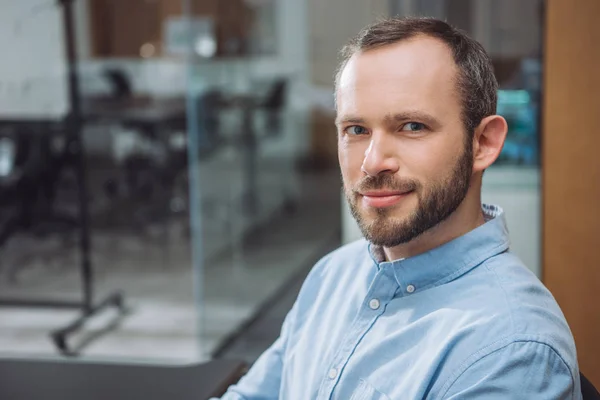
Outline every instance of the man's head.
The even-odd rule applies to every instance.
[[[481,173],[498,157],[506,132],[506,122],[495,114],[497,86],[489,57],[480,44],[444,22],[432,19],[392,19],[380,22],[365,29],[343,50],[343,60],[336,76],[336,95],[339,157],[345,192],[353,214],[367,239],[376,244],[391,247],[408,242],[442,222],[456,211],[470,192],[476,191],[479,197]]]

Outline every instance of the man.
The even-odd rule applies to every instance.
[[[497,159],[507,134],[507,121],[495,114],[497,85],[489,58],[481,45],[442,21],[431,19],[391,19],[368,27],[344,49],[344,59],[337,75],[336,90],[339,157],[346,197],[366,239],[347,245],[323,258],[309,274],[296,302],[284,323],[280,338],[263,354],[246,376],[225,395],[225,399],[558,399],[581,399],[575,344],[567,324],[554,298],[510,250],[503,212],[498,206],[482,205],[480,197],[483,171]]]

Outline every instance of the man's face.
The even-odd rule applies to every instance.
[[[340,77],[337,92],[338,155],[344,184],[344,191],[353,214],[366,238],[374,244],[391,247],[408,242],[441,222],[456,210],[468,192],[473,166],[472,143],[467,137],[461,117],[461,101],[456,83],[457,69],[450,50],[443,42],[427,37],[418,37],[406,41],[356,54],[349,60]]]

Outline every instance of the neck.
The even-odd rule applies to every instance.
[[[436,226],[430,229],[411,241],[391,248],[384,248],[384,252],[388,261],[392,261],[415,256],[426,252],[442,245],[464,235],[472,230],[485,223],[484,216],[481,207],[481,203],[480,190],[471,190],[476,188],[472,187],[463,201],[455,211],[447,218]]]

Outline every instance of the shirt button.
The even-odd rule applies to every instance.
[[[374,298],[375,299],[371,299],[369,303],[369,307],[373,310],[377,310],[380,306],[380,301],[378,299]]]
[[[328,375],[329,379],[333,380],[334,379],[337,377],[337,373],[338,373],[337,369],[333,368],[329,371]]]
[[[408,293],[413,293],[415,291],[415,287],[412,285],[408,285],[406,289]]]

